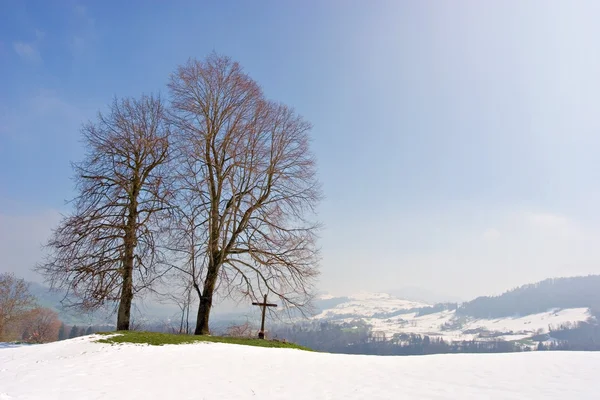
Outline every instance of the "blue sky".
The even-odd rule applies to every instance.
[[[503,1],[412,2],[392,1],[117,2],[37,1],[4,0],[0,6],[0,268],[34,279],[31,267],[41,256],[40,247],[73,194],[70,163],[82,157],[78,128],[114,98],[163,91],[170,73],[190,57],[202,58],[213,50],[239,61],[270,98],[287,103],[313,123],[313,142],[326,197],[321,207],[323,259],[320,289],[337,293],[416,286],[467,298],[481,294],[496,293],[516,285],[553,276],[600,273],[600,161],[600,120],[598,116],[600,89],[600,4],[595,1],[564,2],[552,1],[507,2]]]

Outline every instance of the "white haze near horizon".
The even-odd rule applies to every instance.
[[[410,285],[439,295],[467,300],[480,295],[498,294],[515,286],[552,277],[600,273],[600,217],[596,211],[600,202],[599,134],[600,50],[595,41],[600,34],[600,4],[593,1],[571,2],[537,1],[514,3],[468,2],[435,3],[404,8],[395,2],[381,3],[379,11],[355,18],[357,25],[350,26],[342,15],[329,21],[347,41],[333,57],[339,57],[347,82],[361,82],[347,89],[355,94],[325,87],[320,97],[294,102],[315,125],[315,150],[326,197],[318,214],[325,226],[320,241],[323,257],[318,290],[342,296],[363,290],[387,293]],[[29,280],[40,280],[31,267],[42,258],[41,246],[66,209],[56,205],[33,208],[15,206],[20,200],[4,195],[0,189],[0,220],[0,271],[12,271]],[[322,101],[334,104],[338,117],[313,110],[308,104],[327,110]],[[342,133],[328,138],[328,130]],[[260,82],[268,89],[269,79]]]

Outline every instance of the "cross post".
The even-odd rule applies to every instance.
[[[265,324],[265,320],[266,308],[269,307],[277,307],[277,305],[275,304],[271,304],[267,303],[267,294],[265,294],[262,303],[258,302],[254,302],[251,304],[259,306],[262,308],[262,312],[261,327],[257,337],[260,339],[264,339],[265,335],[265,330],[264,326]]]

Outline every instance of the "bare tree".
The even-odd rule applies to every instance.
[[[239,64],[227,58],[213,54],[203,61],[191,60],[172,75],[169,85],[173,111],[173,123],[176,128],[180,165],[177,194],[186,199],[182,207],[184,214],[194,215],[194,224],[186,226],[195,237],[195,270],[191,274],[193,287],[200,298],[195,334],[209,333],[209,316],[216,291],[227,296],[236,293],[256,300],[268,291],[278,297],[284,305],[303,308],[309,300],[313,281],[317,275],[318,250],[316,246],[317,223],[309,220],[320,197],[320,187],[316,179],[316,167],[309,145],[309,124],[288,107],[266,100],[259,86],[243,72]]]
[[[166,300],[166,302],[177,305],[179,312],[173,316],[173,320],[179,320],[179,325],[174,328],[170,318],[167,324],[167,330],[172,333],[185,334],[190,334],[190,312],[194,299],[190,277],[191,275],[180,273],[174,276],[169,285],[169,292],[160,296],[161,298]]]
[[[176,199],[177,206],[171,208],[170,213],[167,244],[166,248],[170,253],[172,271],[168,294],[161,296],[179,307],[180,311],[180,322],[179,333],[190,334],[190,309],[194,301],[193,296],[201,284],[205,264],[204,253],[206,241],[206,218],[202,217],[201,208],[195,204],[196,198],[188,191],[179,189],[179,195]],[[178,184],[187,187],[197,176],[185,176],[178,173],[175,179],[175,192]],[[178,166],[186,165],[189,160],[178,158]],[[179,170],[189,170],[184,167]]]
[[[169,196],[166,180],[169,157],[170,133],[165,117],[166,111],[160,99],[152,96],[144,96],[140,99],[114,100],[107,115],[99,113],[97,122],[85,125],[82,129],[83,141],[88,151],[82,163],[73,164],[78,195],[74,200],[74,211],[63,219],[48,243],[50,253],[46,263],[38,266],[38,271],[45,275],[53,288],[66,289],[75,299],[71,304],[87,310],[96,309],[108,303],[118,302],[117,330],[129,330],[131,307],[134,294],[151,287],[155,279],[160,276],[157,237],[160,217]]]
[[[226,336],[237,337],[249,337],[253,334],[253,330],[252,326],[249,321],[247,321],[241,324],[233,324],[228,327],[226,331]]]
[[[192,288],[189,283],[184,289],[179,301],[177,303],[180,309],[181,313],[180,324],[178,334],[190,334],[190,310],[192,303]]]
[[[49,308],[38,307],[29,311],[24,317],[22,323],[22,339],[34,343],[44,343],[58,340],[58,334],[61,326],[61,322],[58,317],[58,314]]]
[[[29,291],[29,285],[22,279],[17,279],[13,273],[0,273],[0,340],[6,340],[8,335],[9,328],[15,328],[25,314],[35,306],[36,301]]]

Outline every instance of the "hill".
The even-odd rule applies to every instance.
[[[499,296],[485,297],[480,297],[461,305],[457,310],[457,314],[480,318],[496,318],[531,315],[544,312],[550,309],[585,308],[590,308],[591,312],[596,314],[600,312],[600,275],[585,276],[547,279],[543,281],[522,286],[506,292]]]
[[[374,317],[389,316],[400,311],[418,309],[429,306],[428,304],[421,302],[406,300],[384,293],[376,293],[362,292],[346,297],[336,297],[322,296],[315,302],[320,312],[314,318],[323,320],[361,317]]]
[[[89,336],[50,344],[0,349],[0,400],[30,399],[63,400],[94,398],[143,400],[162,399],[319,399],[324,398],[355,399],[504,399],[597,399],[597,377],[600,373],[600,353],[542,352],[484,355],[442,355],[422,357],[396,357],[354,356],[308,352],[292,349],[271,349],[219,343],[204,343],[158,346],[125,344],[117,345],[94,343],[95,337]]]

